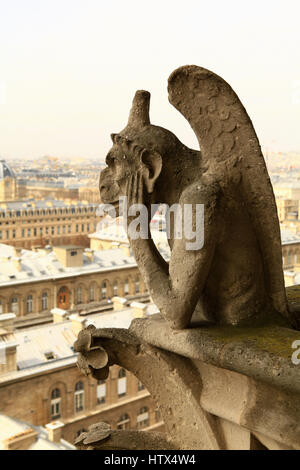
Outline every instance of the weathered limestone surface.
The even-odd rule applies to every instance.
[[[142,90],[136,92],[126,127],[117,134],[112,134],[113,145],[106,157],[107,166],[100,174],[100,192],[102,203],[111,205],[111,213],[118,217],[120,197],[127,198],[127,207],[123,209],[126,214],[126,227],[130,245],[143,278],[154,302],[171,327],[177,330],[189,327],[197,320],[205,320],[220,325],[259,326],[272,319],[286,326],[298,326],[293,314],[288,308],[284,285],[279,224],[274,194],[258,139],[251,121],[239,98],[226,81],[214,73],[201,67],[192,65],[180,67],[171,74],[168,81],[169,101],[187,120],[196,134],[201,151],[193,150],[181,143],[175,135],[167,129],[151,124],[149,115],[150,93]],[[169,264],[164,260],[157,249],[148,231],[153,205],[166,204],[170,209],[175,203],[183,215],[188,205],[192,208],[192,219],[197,221],[197,206],[204,205],[203,243],[199,243],[200,223],[195,222],[192,228],[196,235],[191,244],[191,236],[184,230],[180,237],[176,236],[177,231],[171,222],[168,236],[171,252]],[[136,204],[142,204],[147,210],[148,218],[142,224],[143,237],[136,237],[130,228],[134,218],[130,210]]]
[[[115,445],[130,449],[134,446],[156,445],[158,449],[173,447],[180,449],[300,449],[300,366],[292,362],[293,344],[300,339],[298,291],[285,292],[282,265],[280,231],[273,191],[258,139],[249,116],[236,94],[224,80],[212,72],[197,66],[185,66],[173,71],[168,82],[169,101],[188,120],[198,139],[201,152],[186,147],[170,131],[151,124],[149,114],[150,94],[146,91],[136,91],[127,126],[118,134],[112,134],[113,145],[106,158],[107,167],[100,174],[100,191],[102,202],[111,205],[116,217],[119,213],[119,197],[127,198],[126,218],[128,238],[140,271],[160,314],[147,319],[140,318],[133,321],[129,330],[88,328],[80,333],[74,349],[80,353],[78,364],[83,373],[102,380],[108,376],[110,365],[117,364],[131,371],[143,382],[159,406],[166,427],[166,435],[143,433],[142,437],[123,430],[118,433],[102,428],[92,429],[76,443],[81,448],[110,448]],[[169,264],[163,259],[147,230],[154,204],[178,205],[183,215],[188,204],[192,209],[192,219],[197,220],[197,206],[204,205],[203,243],[191,249],[189,233],[178,237],[175,228],[171,226],[168,237],[171,253]],[[131,232],[132,215],[129,209],[135,204],[142,204],[147,216],[141,228],[142,238]],[[195,221],[192,228],[197,235],[202,228]]]
[[[75,347],[80,353],[79,365],[85,373],[104,378],[107,373],[109,366],[116,363],[134,373],[145,385],[158,404],[165,423],[167,434],[159,439],[159,432],[153,438],[158,449],[173,447],[180,449],[300,449],[300,365],[292,364],[293,342],[300,339],[300,333],[294,330],[273,325],[256,328],[210,327],[173,331],[165,320],[159,314],[146,319],[134,319],[129,330],[117,329],[87,329],[80,335]],[[116,444],[116,434],[113,441],[106,440],[93,444],[84,442],[84,436],[78,443],[78,447],[110,448]],[[126,438],[127,431],[121,431],[122,448],[143,445],[142,440]],[[300,304],[297,298],[300,293],[300,289],[288,292],[288,296],[298,308]]]

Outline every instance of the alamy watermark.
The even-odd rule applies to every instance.
[[[189,251],[193,251],[202,249],[204,244],[204,204],[173,204],[171,207],[164,203],[161,216],[165,218],[166,234],[168,238],[181,239],[185,239],[185,249]],[[127,196],[119,197],[118,210],[118,214],[115,205],[109,204],[101,204],[97,211],[97,215],[103,217],[107,214],[114,219],[119,215],[123,217],[123,225],[131,240],[144,239],[152,238],[149,229],[149,222],[157,211],[160,206],[157,204],[152,204],[150,209],[151,215],[148,209],[144,204],[133,204],[128,207]],[[108,222],[100,222],[98,226],[99,231]]]

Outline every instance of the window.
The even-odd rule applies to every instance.
[[[79,230],[79,227],[77,223],[76,225],[76,232],[80,231]]]
[[[38,229],[34,228],[34,235],[36,238],[37,234],[37,230]]]
[[[137,417],[137,428],[140,429],[149,426],[149,412],[147,407],[142,407],[144,408],[141,408]]]
[[[26,302],[27,308],[27,313],[32,313],[33,309],[33,296],[31,295],[30,294],[27,298]]]
[[[120,398],[125,396],[126,395],[127,387],[127,382],[126,373],[125,369],[120,369],[118,377],[118,397]]]
[[[32,229],[28,228],[27,233],[28,237],[31,237],[31,230]]]
[[[55,227],[51,227],[51,235],[54,235],[55,233]]]
[[[104,282],[102,283],[101,292],[101,299],[106,299],[107,295],[107,286],[106,282]]]
[[[51,416],[52,420],[57,419],[61,417],[61,397],[60,390],[56,388],[56,389],[53,390],[51,394]]]
[[[47,310],[48,308],[48,293],[46,292],[45,291],[42,295],[42,310]]]
[[[68,225],[68,233],[71,233],[71,225]]]
[[[135,289],[136,293],[139,293],[140,291],[140,281],[138,275],[136,278],[135,285]]]
[[[93,283],[90,287],[90,302],[93,302],[95,299],[95,292],[94,285]]]
[[[114,281],[113,288],[113,294],[114,296],[118,296],[118,281]]]
[[[123,415],[119,418],[117,425],[117,429],[122,430],[129,429],[130,427],[130,419],[128,414],[127,413]]]
[[[105,403],[106,399],[106,382],[103,380],[98,380],[97,385],[97,402],[98,404],[102,404]]]
[[[57,229],[57,233],[59,236],[60,232],[60,226],[58,226]]]
[[[71,251],[70,256],[72,257],[77,255],[77,251]]]
[[[129,293],[129,283],[128,279],[126,279],[124,285],[124,295],[128,295]]]
[[[145,388],[144,384],[140,381],[138,381],[138,391],[141,391],[145,389]]]
[[[84,428],[83,428],[79,430],[78,430],[76,434],[76,438],[78,438],[82,433],[86,433],[88,431]]]
[[[77,383],[75,387],[75,412],[78,412],[83,411],[84,407],[84,388],[83,381],[82,383],[81,381]]]
[[[84,232],[85,227],[83,223],[81,228],[82,232]]]
[[[15,238],[16,238],[16,231],[14,228],[12,232],[12,237]]]
[[[16,297],[12,298],[11,304],[11,308],[13,314],[18,315],[19,311],[19,306],[18,299],[19,298]]]
[[[78,304],[82,303],[82,287],[78,287],[77,290],[77,302]]]

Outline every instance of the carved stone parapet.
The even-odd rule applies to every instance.
[[[146,319],[135,319],[129,329],[96,329],[90,327],[80,333],[74,348],[80,353],[78,363],[82,371],[95,377],[106,377],[110,366],[116,364],[129,370],[143,382],[158,405],[165,424],[166,434],[137,431],[111,431],[102,443],[90,442],[86,436],[76,443],[79,448],[121,448],[132,449],[133,432],[135,445],[145,449],[153,448],[202,449],[300,449],[300,366],[292,362],[294,340],[300,340],[300,333],[291,329],[271,325],[259,328],[208,327],[174,331],[159,314]],[[149,433],[149,448],[145,444]],[[90,438],[95,440],[93,429]],[[116,445],[120,437],[122,444]]]

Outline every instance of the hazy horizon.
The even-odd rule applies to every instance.
[[[111,144],[109,135],[125,127],[135,89],[148,89],[151,93],[151,122],[171,130],[187,145],[198,149],[196,138],[185,119],[167,102],[167,79],[171,72],[180,65],[197,64],[214,71],[231,84],[244,104],[253,122],[262,146],[271,150],[300,150],[300,134],[297,126],[300,120],[300,72],[299,49],[300,43],[299,10],[298,1],[275,1],[268,5],[253,0],[249,5],[235,0],[206,2],[190,0],[184,2],[152,0],[151,4],[135,0],[124,2],[113,0],[107,4],[94,0],[46,0],[42,2],[35,0],[0,0],[1,7],[0,32],[0,157],[5,158],[20,158],[37,159],[44,155],[52,155],[66,159],[79,157],[103,160]]]

